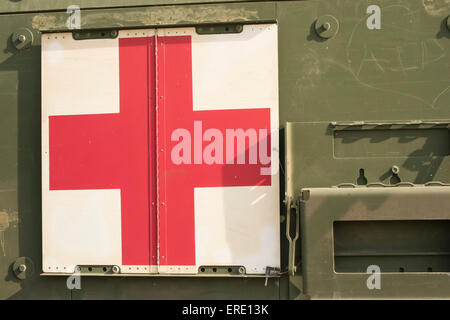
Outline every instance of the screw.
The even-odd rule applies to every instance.
[[[240,274],[244,274],[245,272],[245,268],[243,267],[239,267],[238,271],[239,271]]]
[[[112,32],[110,33],[112,37],[116,37],[117,35],[117,31],[116,30],[112,30],[114,31],[110,31]]]
[[[325,31],[330,29],[331,26],[329,22],[327,22],[323,24],[322,27]]]
[[[18,36],[18,40],[20,43],[24,43],[26,40],[26,36],[22,34]]]
[[[113,266],[112,269],[113,273],[117,273],[116,274],[120,272],[120,268],[117,266]]]
[[[19,272],[21,272],[21,273],[26,271],[27,268],[25,264],[20,264],[18,268]]]

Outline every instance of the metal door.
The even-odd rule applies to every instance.
[[[42,44],[43,270],[52,273],[73,273],[76,266],[119,266],[122,273],[197,273],[200,266],[244,266],[247,273],[264,273],[267,266],[279,267],[279,213],[277,25],[246,25],[240,33],[199,35],[194,28],[119,31],[117,38],[74,40],[71,33],[44,34]]]

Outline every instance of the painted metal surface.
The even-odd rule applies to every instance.
[[[403,186],[339,188],[305,188],[301,204],[302,263],[305,293],[316,299],[347,298],[394,298],[400,296],[404,298],[427,298],[448,297],[450,263],[448,238],[449,224],[449,210],[443,209],[449,207],[450,186],[425,186]],[[381,269],[381,290],[369,290],[367,286],[368,275],[365,271],[369,265],[378,265]],[[343,231],[354,237],[349,243],[345,234],[337,236],[336,222],[350,225],[349,229]],[[363,229],[361,223],[371,221],[367,228],[377,226],[372,222],[382,222],[376,230]],[[434,221],[439,222],[430,228],[426,223]],[[361,231],[351,227],[356,222]],[[364,232],[373,234],[371,238],[365,237]],[[344,259],[352,261],[348,264]],[[410,223],[415,222],[416,227]]]
[[[43,271],[53,273],[73,273],[76,265],[118,265],[123,273],[197,273],[200,266],[244,266],[247,274],[264,274],[267,267],[279,267],[279,182],[277,166],[271,171],[271,163],[278,165],[277,25],[246,25],[240,34],[216,35],[197,35],[194,28],[120,31],[117,39],[74,40],[69,33],[45,34],[42,45],[43,193]]]
[[[156,167],[153,148],[155,139],[154,52],[154,31],[135,30],[120,33],[118,39],[74,41],[70,33],[48,35],[43,40],[42,86],[43,188],[43,255],[45,272],[74,272],[75,265],[120,265],[125,272],[152,272],[152,266],[156,265],[156,210],[150,204],[155,201]]]
[[[279,216],[278,157],[277,30],[276,25],[245,25],[241,34],[197,35],[194,28],[178,29],[158,29],[158,150],[159,203],[160,217],[159,231],[160,239],[160,272],[176,272],[186,266],[215,265],[244,265],[248,274],[264,274],[267,266],[279,267]]]
[[[348,1],[282,1],[221,3],[170,5],[154,2],[136,7],[128,7],[129,3],[117,3],[118,7],[99,7],[104,3],[96,2],[97,8],[81,9],[80,30],[108,30],[164,27],[205,26],[218,23],[278,23],[278,41],[280,156],[280,198],[284,198],[286,192],[295,199],[305,187],[328,187],[344,183],[391,183],[393,165],[398,167],[400,181],[421,184],[433,180],[449,183],[448,155],[442,154],[445,137],[440,130],[431,132],[412,129],[418,137],[410,139],[405,132],[396,137],[389,132],[375,133],[378,139],[370,139],[358,129],[354,135],[333,129],[332,122],[355,122],[444,121],[450,118],[448,103],[449,85],[448,58],[450,33],[448,27],[449,4],[447,0],[380,1],[371,4],[364,0]],[[154,298],[235,298],[304,299],[301,266],[302,246],[298,242],[295,262],[299,271],[293,276],[284,275],[279,279],[270,279],[266,288],[263,279],[253,278],[240,279],[169,276],[162,278],[134,277],[82,277],[81,290],[67,290],[65,277],[41,276],[37,273],[25,280],[16,279],[11,267],[18,257],[29,257],[39,271],[42,267],[41,195],[41,40],[45,32],[69,32],[67,6],[56,8],[52,0],[32,7],[30,1],[4,2],[0,24],[0,98],[2,102],[0,110],[0,223],[0,298],[32,298],[86,299],[93,298]],[[424,275],[404,274],[390,287],[376,293],[379,298],[387,297],[404,298],[397,288],[408,288],[424,297],[449,298],[447,291],[438,289],[439,285],[432,272]],[[332,15],[339,21],[339,32],[327,41],[318,36],[314,28],[316,19],[324,15]],[[21,28],[28,28],[33,33],[33,43],[28,49],[16,50],[10,36]],[[285,160],[285,122],[300,123],[293,131],[295,157]],[[381,10],[381,29],[372,28],[376,23],[368,24],[368,6],[377,4]],[[368,296],[367,287],[356,293],[351,286],[340,286],[341,295],[334,298]],[[288,241],[281,235],[280,243],[282,273],[287,271]],[[384,148],[404,155],[372,158],[366,151],[379,153]],[[286,228],[285,207],[281,202],[280,227],[283,235]],[[417,279],[427,277],[429,285],[417,289]],[[338,144],[338,158],[333,158],[333,142]],[[372,143],[368,149],[355,148],[368,142]],[[309,286],[310,294],[320,296],[319,292]],[[364,157],[349,157],[350,152]],[[439,156],[427,151],[439,151]],[[416,147],[419,157],[412,153]],[[45,8],[57,10],[38,11]],[[366,274],[359,274],[361,281]],[[422,141],[428,141],[422,149]]]
[[[42,2],[39,0],[32,0],[27,2],[17,1],[11,1],[0,4],[0,13],[11,13],[30,12],[47,11],[51,10],[56,11],[66,11],[67,8],[75,6],[83,10],[103,8],[109,8],[129,6],[150,6],[194,4],[199,3],[217,3],[215,2],[226,3],[239,2],[242,0],[164,0],[132,0],[125,3],[121,0],[79,0],[75,1],[67,0],[52,0]],[[250,2],[255,0],[250,0]]]

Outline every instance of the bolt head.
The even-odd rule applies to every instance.
[[[29,29],[25,28],[21,28],[17,30],[11,35],[11,41],[16,49],[19,50],[25,49],[29,47],[33,44],[33,35],[31,31]]]
[[[318,36],[324,39],[328,39],[333,37],[337,34],[339,27],[339,23],[337,19],[333,16],[331,15],[325,15],[318,17],[318,18],[313,25]]]
[[[18,270],[21,272],[25,272],[27,268],[25,264],[21,264],[20,266],[19,264]]]

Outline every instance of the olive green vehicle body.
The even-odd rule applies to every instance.
[[[8,0],[0,3],[0,212],[0,299],[295,299],[450,298],[450,159],[449,155],[450,93],[450,33],[447,20],[450,10],[450,0],[323,0],[301,1],[168,0],[18,1]],[[280,159],[281,169],[281,274],[265,281],[265,277],[227,276],[125,276],[98,275],[82,277],[82,288],[70,290],[66,287],[67,276],[42,276],[41,215],[41,51],[40,41],[42,33],[67,31],[67,8],[71,4],[81,7],[81,30],[172,27],[243,23],[278,23]],[[338,22],[337,34],[328,39],[320,37],[315,30],[315,20],[324,15],[332,15]],[[22,27],[33,33],[33,43],[28,49],[16,50],[11,36]],[[381,289],[368,289],[366,267],[372,264],[381,266]],[[14,264],[19,257],[27,257],[34,266],[34,271],[23,280],[16,277]],[[371,30],[366,26],[368,5],[381,7],[381,29]],[[293,241],[297,224],[300,238]],[[286,222],[290,223],[290,235],[286,236]],[[393,165],[400,171],[392,174]],[[289,252],[296,243],[294,255]]]

